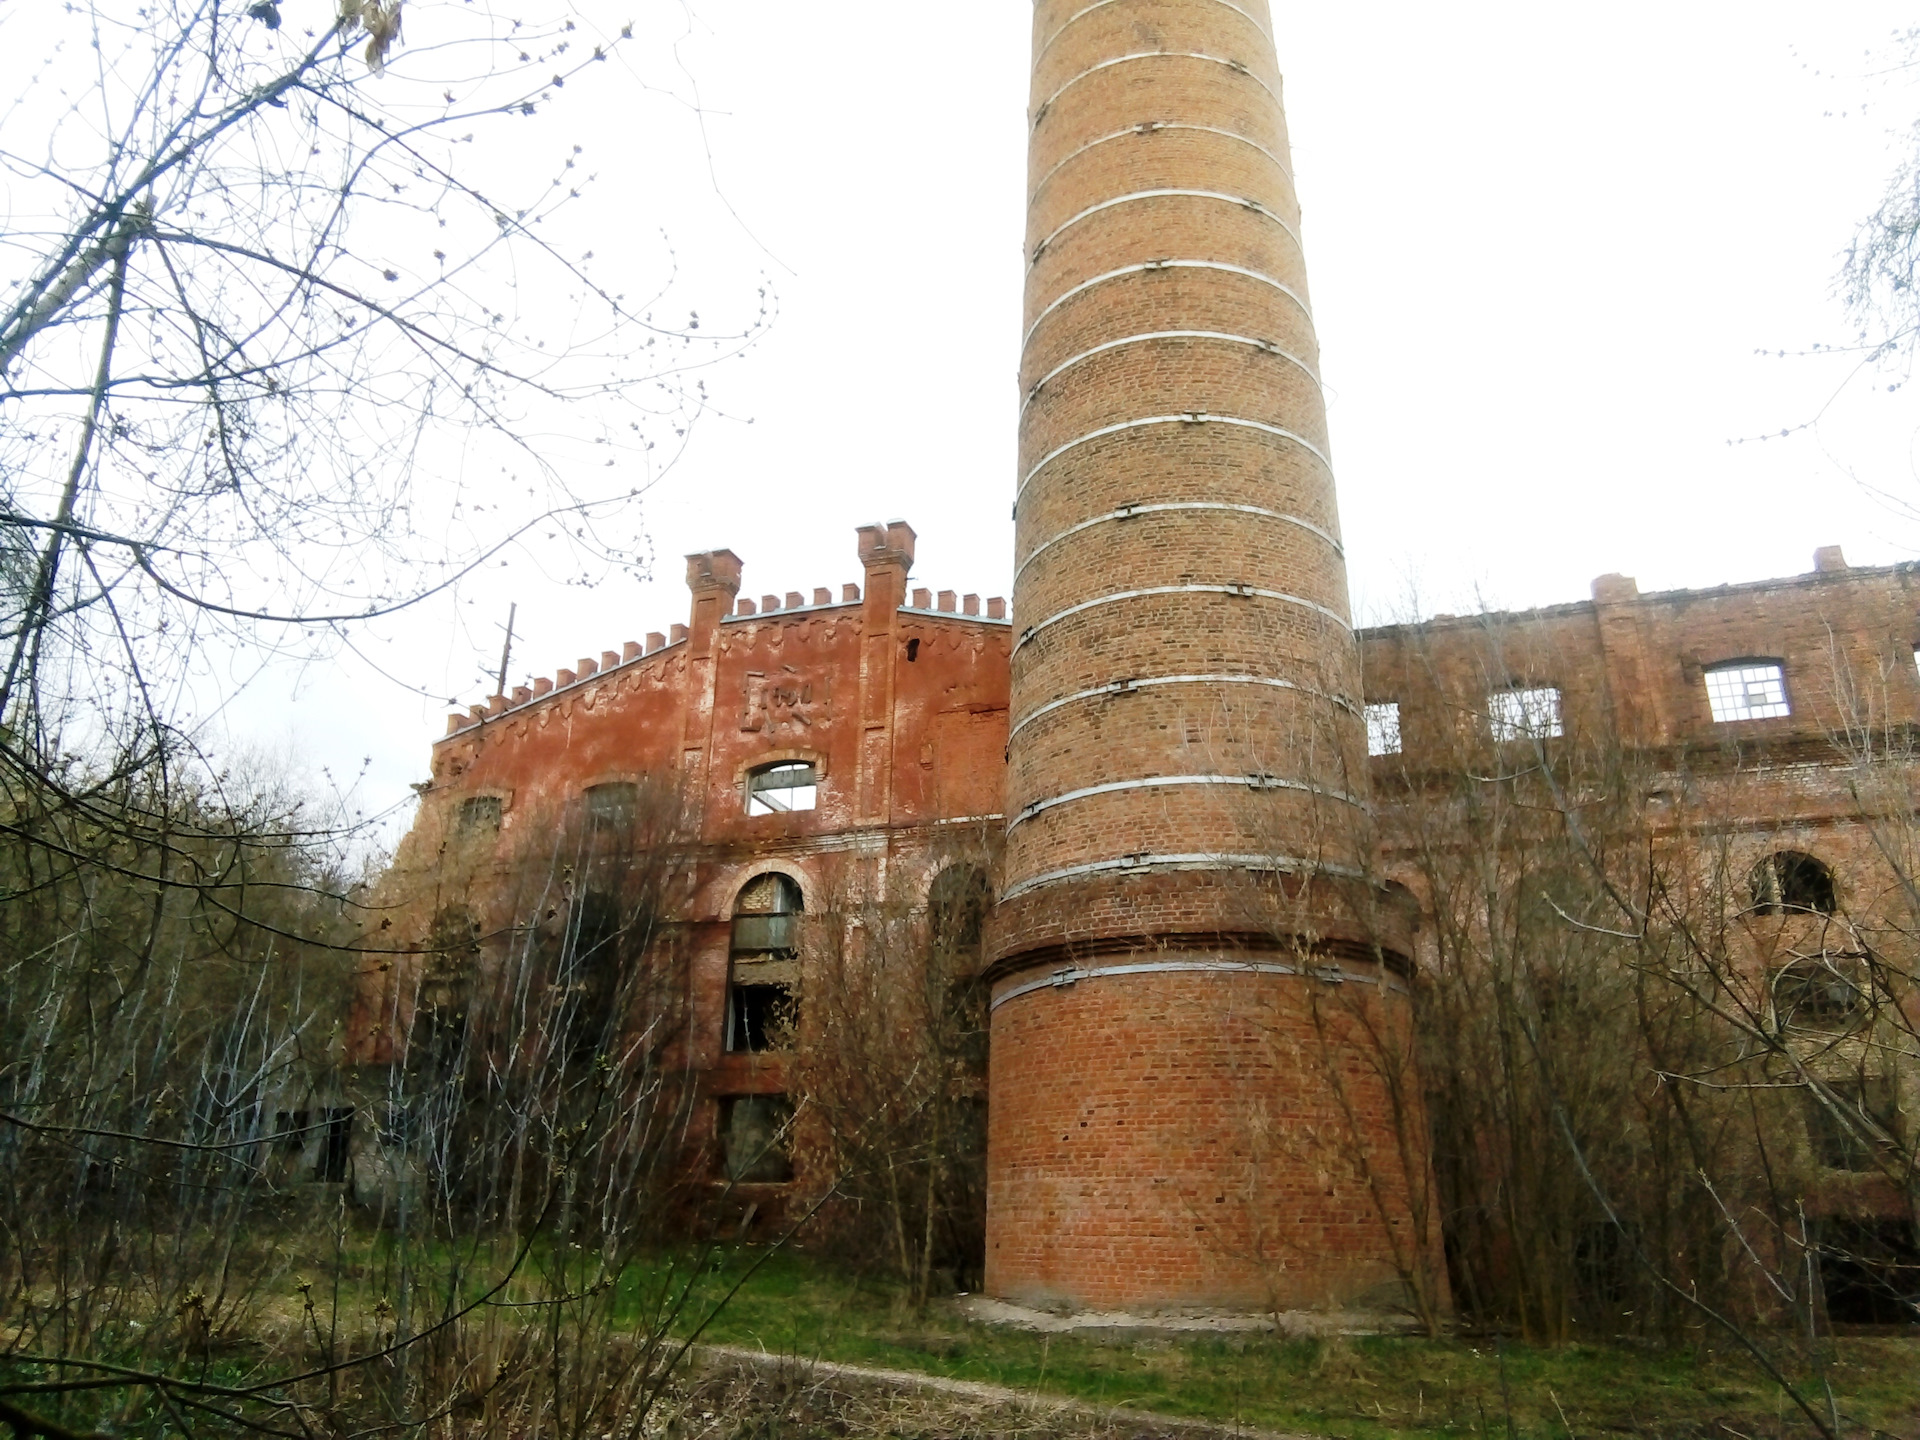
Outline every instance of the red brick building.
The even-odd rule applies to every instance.
[[[1585,605],[1356,634],[1352,625],[1313,319],[1270,19],[1261,0],[1036,0],[1014,605],[909,590],[914,534],[903,522],[860,530],[861,585],[742,601],[742,562],[726,550],[689,558],[689,620],[454,718],[386,892],[426,955],[527,923],[514,884],[532,843],[573,823],[626,834],[647,807],[671,809],[675,923],[688,928],[684,1065],[698,1078],[689,1141],[738,1183],[784,1186],[784,1168],[744,1158],[780,1130],[790,1069],[779,1043],[807,1044],[803,919],[879,899],[921,907],[943,868],[990,865],[995,905],[982,942],[980,978],[990,991],[985,1287],[997,1297],[1069,1309],[1446,1310],[1418,1076],[1381,1047],[1411,1055],[1420,894],[1376,822],[1428,795],[1467,737],[1550,747],[1583,733],[1689,775],[1739,774],[1755,835],[1799,826],[1802,855],[1844,887],[1846,866],[1813,854],[1864,843],[1846,832],[1847,785],[1822,767],[1872,686],[1878,722],[1909,724],[1917,699],[1909,571],[1848,572],[1831,553],[1811,580],[1651,597],[1610,576]],[[422,961],[371,974],[358,1029],[367,1062],[390,1058],[447,980]],[[547,918],[584,911],[592,875],[554,860]],[[1692,800],[1672,806],[1675,828],[1703,823]]]
[[[726,1175],[728,1146],[758,1146],[769,1118],[740,1099],[787,1096],[786,1055],[765,1044],[753,1006],[775,987],[805,988],[775,916],[845,908],[850,886],[923,904],[940,868],[987,853],[981,833],[1002,831],[1012,624],[999,601],[909,590],[914,532],[900,522],[858,531],[863,584],[742,601],[743,564],[727,551],[689,558],[689,620],[452,720],[385,888],[397,925],[426,953],[411,965],[370,965],[360,1024],[364,1064],[394,1059],[430,971],[435,918],[454,894],[484,934],[514,926],[507,872],[566,808],[665,776],[687,795],[684,884],[675,901],[690,938],[687,1064],[698,1083],[694,1137],[715,1177]],[[1383,813],[1409,805],[1458,767],[1460,736],[1542,739],[1553,748],[1605,736],[1669,777],[1675,793],[1654,803],[1667,833],[1728,832],[1741,876],[1783,851],[1814,858],[1833,890],[1823,904],[1868,916],[1903,906],[1863,810],[1853,732],[1920,725],[1920,567],[1847,569],[1836,550],[1822,550],[1819,570],[1786,580],[1645,595],[1618,575],[1596,580],[1593,600],[1515,614],[1451,617],[1360,632],[1374,790]],[[1276,1154],[1234,1144],[1239,1124],[1230,1108],[1191,1109],[1177,1069],[1144,1074],[1131,1115],[1228,1150],[1239,1183]],[[1837,1209],[1895,1214],[1902,1200],[1840,1173],[1824,1192]],[[1098,985],[1089,948],[1061,956],[1043,989],[1094,992]],[[1352,1209],[1315,1227],[1366,1249],[1384,1224],[1377,1211]],[[739,1172],[763,1207],[796,1184],[777,1163]],[[1077,1061],[1060,1045],[1044,1062],[1052,1084],[1078,1096]],[[1217,1215],[1202,1215],[1198,1254],[1235,1256]],[[1416,867],[1388,849],[1381,872],[1418,891]],[[1267,1272],[1291,1274],[1293,1250],[1273,1237]],[[1304,1128],[1329,1120],[1297,1102],[1286,1117]],[[1243,937],[1263,927],[1242,905],[1231,927]],[[996,1014],[995,1045],[1024,1040]],[[1146,1183],[1178,1170],[1140,1160]],[[1133,1242],[1147,1255],[1159,1238],[1145,1225]],[[1162,1008],[1152,1022],[1190,1044]]]

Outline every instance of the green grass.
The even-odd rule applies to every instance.
[[[1119,1340],[1036,1334],[972,1323],[946,1302],[915,1316],[892,1284],[852,1276],[790,1251],[772,1256],[707,1330],[704,1339],[794,1356],[917,1371],[1142,1410],[1362,1440],[1427,1436],[1549,1437],[1715,1437],[1720,1440],[1814,1434],[1778,1387],[1766,1383],[1749,1361],[1723,1348],[1674,1351],[1590,1344],[1552,1350],[1483,1341],[1394,1338],[1288,1340],[1267,1336]],[[1811,1378],[1817,1361],[1833,1385],[1848,1436],[1920,1437],[1920,1337],[1850,1337],[1794,1361],[1798,1377]]]

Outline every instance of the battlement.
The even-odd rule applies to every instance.
[[[449,715],[444,740],[685,644],[702,628],[777,617],[796,619],[863,604],[900,586],[895,610],[904,613],[1003,626],[1011,625],[1006,599],[995,595],[983,601],[979,594],[943,590],[915,589],[908,598],[903,585],[913,560],[916,536],[910,524],[896,519],[885,524],[859,527],[859,556],[868,575],[864,597],[862,584],[843,583],[837,600],[830,586],[814,587],[810,599],[801,591],[762,595],[758,601],[739,596],[745,564],[731,549],[702,552],[687,556],[687,582],[694,606],[688,623],[671,625],[668,633],[647,632],[644,642],[628,640],[619,649],[577,659],[573,668],[560,668],[552,675]],[[717,616],[703,601],[719,600]]]

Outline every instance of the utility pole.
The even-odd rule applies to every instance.
[[[517,614],[517,601],[510,605],[509,619],[506,625],[506,632],[495,693],[504,696],[506,692],[506,683],[514,634],[514,625]]]

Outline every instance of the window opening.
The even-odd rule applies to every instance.
[[[753,772],[748,779],[747,811],[750,816],[813,810],[817,803],[817,771],[813,764],[806,762],[783,762]]]
[[[1716,723],[1784,717],[1791,713],[1785,691],[1783,668],[1777,663],[1768,662],[1723,666],[1708,670],[1705,679],[1712,717]]]
[[[587,814],[591,831],[596,834],[626,834],[631,832],[637,808],[637,788],[632,782],[615,782],[592,787],[586,791]]]
[[[1780,1026],[1824,1030],[1850,1029],[1866,1017],[1871,996],[1865,975],[1850,972],[1834,960],[1808,959],[1782,967],[1773,977],[1773,998],[1776,1021]]]
[[[566,992],[562,999],[562,1050],[570,1061],[587,1061],[599,1050],[613,1019],[619,975],[619,954],[623,928],[618,903],[603,891],[591,890],[583,895],[572,918],[571,945],[564,957],[561,980]]]
[[[953,865],[940,872],[930,886],[928,904],[931,933],[936,952],[965,959],[978,959],[986,915],[992,904],[992,892],[986,872],[978,866]]]
[[[786,1048],[798,1024],[798,923],[804,907],[800,887],[791,877],[775,872],[755,877],[744,886],[736,901],[730,948],[730,977],[725,1028],[725,1049],[734,1052],[761,1052]]]
[[[1488,696],[1488,712],[1492,737],[1498,743],[1527,739],[1559,738],[1564,734],[1561,691],[1553,687],[1510,688],[1494,692]]]
[[[1819,1163],[1829,1169],[1858,1173],[1874,1170],[1877,1157],[1896,1127],[1897,1107],[1891,1076],[1852,1077],[1826,1082],[1824,1096],[1809,1089],[1806,1095],[1808,1135]]]
[[[910,662],[916,662],[921,640],[917,638],[907,640],[906,651],[906,659]]]
[[[720,1119],[721,1157],[726,1178],[736,1183],[783,1183],[793,1178],[788,1141],[794,1107],[786,1095],[754,1095],[722,1098]]]
[[[1818,1251],[1821,1286],[1829,1322],[1839,1324],[1887,1325],[1920,1323],[1920,1249],[1911,1219],[1828,1217],[1815,1221],[1814,1236]]]
[[[351,1132],[354,1110],[350,1107],[326,1109],[322,1111],[322,1141],[314,1175],[315,1180],[326,1183],[340,1183],[347,1179],[350,1156]]]
[[[1832,914],[1837,909],[1834,878],[1827,866],[1813,856],[1793,851],[1782,851],[1766,856],[1755,864],[1749,875],[1749,886],[1755,910],[1766,915],[1793,912]]]
[[[501,826],[503,807],[502,799],[498,796],[473,796],[462,800],[458,815],[458,830],[464,834],[497,832]]]
[[[1400,706],[1396,701],[1366,704],[1365,713],[1369,755],[1375,757],[1402,754],[1402,741],[1400,723]]]

